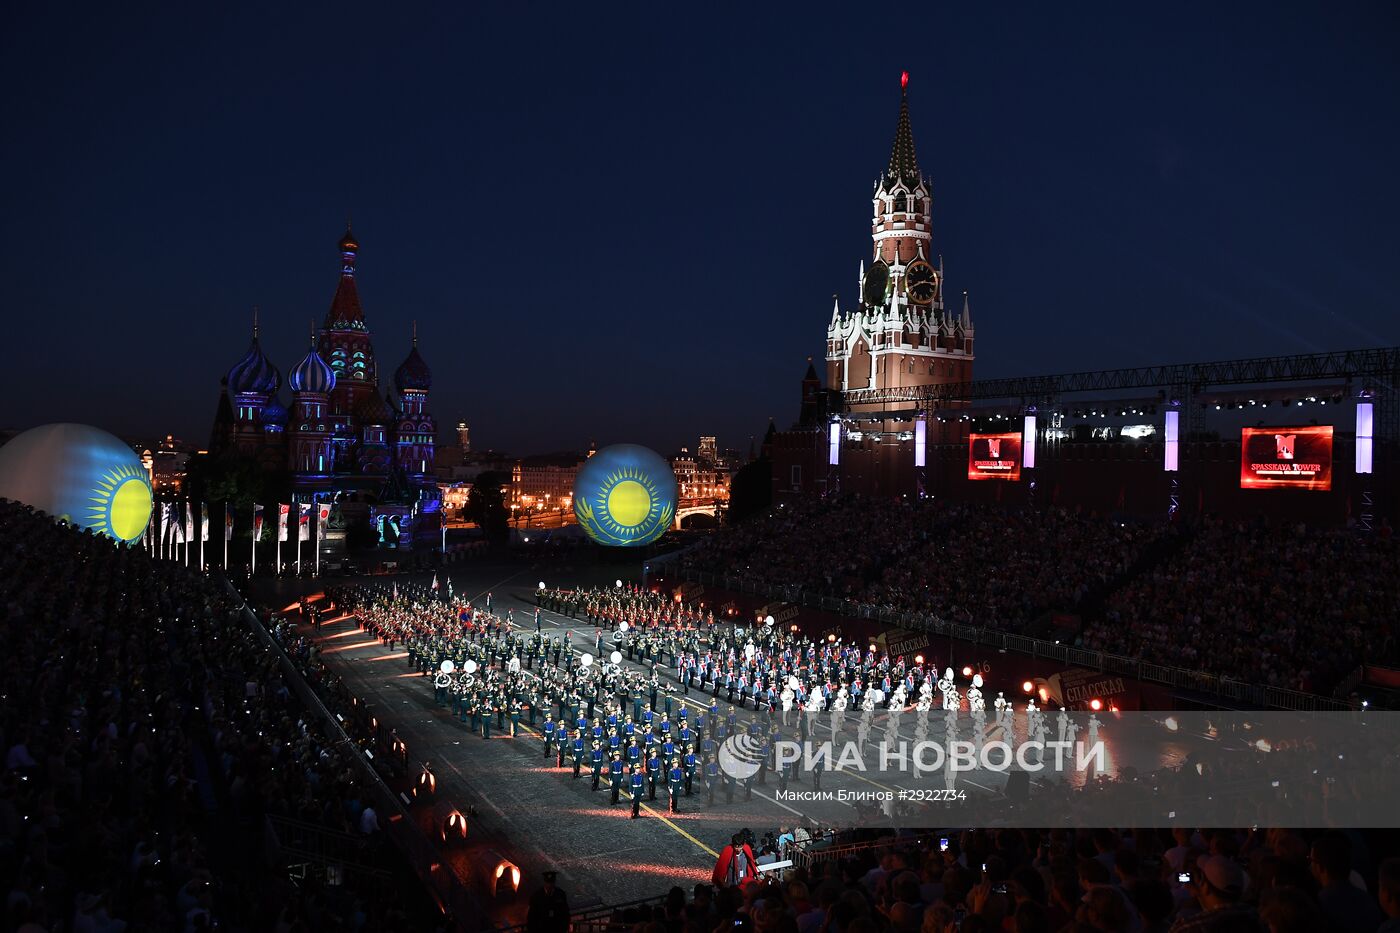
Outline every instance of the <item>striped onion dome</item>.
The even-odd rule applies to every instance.
[[[288,381],[294,393],[308,393],[329,394],[334,388],[336,380],[333,370],[319,355],[313,346],[307,354],[289,373]]]
[[[231,369],[227,375],[229,391],[235,394],[250,393],[269,395],[276,393],[281,383],[281,377],[278,370],[262,352],[256,333],[247,352]]]

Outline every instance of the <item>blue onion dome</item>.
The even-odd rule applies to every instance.
[[[263,409],[262,420],[264,424],[285,426],[288,420],[289,414],[288,410],[282,403],[278,396],[274,395]]]
[[[329,394],[334,388],[336,380],[333,370],[319,355],[313,347],[307,354],[289,373],[288,381],[294,393],[309,393]]]
[[[374,391],[365,395],[355,406],[353,412],[356,419],[363,425],[388,425],[394,422],[395,418],[394,413],[385,400]]]
[[[398,368],[395,373],[394,380],[396,388],[401,392],[405,390],[415,390],[426,391],[430,389],[432,383],[431,372],[419,352],[415,343],[408,356]]]
[[[250,393],[269,395],[276,393],[281,383],[281,377],[278,370],[262,352],[256,333],[247,352],[231,369],[227,375],[229,391],[235,394]]]

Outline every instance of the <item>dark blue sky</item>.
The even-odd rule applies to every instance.
[[[361,242],[360,291],[385,374],[406,354],[413,317],[436,380],[431,405],[443,425],[466,415],[478,446],[524,451],[633,440],[668,450],[708,432],[741,449],[771,416],[792,420],[806,355],[820,356],[833,292],[854,300],[858,262],[869,256],[869,192],[887,159],[897,115],[899,70],[908,69],[918,160],[934,186],[935,248],[945,256],[949,293],[972,292],[979,377],[1400,343],[1395,276],[1400,255],[1400,16],[1394,3],[1005,5],[738,5],[697,14],[666,5],[525,7],[511,4],[369,5],[71,5],[11,4],[0,37],[0,298],[9,344],[0,397],[0,427],[82,419],[125,433],[171,432],[204,442],[222,375],[246,348],[251,306],[261,305],[265,348],[284,372],[303,350],[309,317],[322,318],[336,286],[336,243],[349,212]]]

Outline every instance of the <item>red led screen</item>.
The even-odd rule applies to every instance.
[[[1022,439],[1021,432],[997,434],[970,434],[969,442],[968,480],[1003,480],[1016,481],[1020,479]]]
[[[1242,428],[1240,484],[1243,489],[1289,488],[1327,491],[1332,487],[1333,426],[1301,426]]]

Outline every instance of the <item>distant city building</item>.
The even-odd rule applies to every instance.
[[[467,503],[473,484],[469,482],[441,483],[439,487],[445,519],[449,521],[455,521]]]
[[[554,453],[520,458],[513,467],[509,504],[515,518],[528,513],[541,514],[563,510],[566,516],[571,512],[573,488],[578,469],[592,451],[588,455],[572,452]]]
[[[145,450],[142,454],[143,464],[150,457],[150,477],[153,491],[158,497],[175,498],[183,491],[188,463],[193,451],[171,435],[167,435],[156,446],[154,451]]]
[[[727,462],[717,454],[715,436],[702,436],[696,455],[692,456],[687,448],[683,448],[671,461],[678,485],[678,494],[683,509],[686,505],[715,504],[721,509],[728,506],[732,461]]]
[[[460,452],[460,448],[456,444],[439,446],[434,468],[435,476],[439,484],[447,483],[472,482],[484,472],[500,472],[508,476],[512,474],[518,459],[492,450],[468,453],[464,457]]]
[[[392,390],[381,391],[377,359],[358,293],[356,277],[357,240],[348,229],[339,242],[340,278],[330,308],[305,355],[287,374],[292,396],[290,408],[280,398],[282,375],[261,349],[256,315],[250,347],[224,378],[210,443],[215,456],[234,452],[254,459],[270,470],[285,468],[291,472],[294,492],[301,501],[329,498],[335,505],[331,527],[343,525],[342,509],[365,513],[382,534],[387,524],[398,530],[389,543],[403,544],[413,534],[412,524],[431,532],[440,497],[435,476],[436,423],[428,408],[431,373],[419,352],[415,326],[410,351],[394,373]]]
[[[470,431],[467,421],[459,419],[457,426],[458,446],[461,452],[464,457],[471,452]]]

